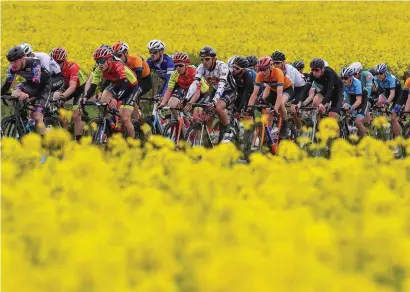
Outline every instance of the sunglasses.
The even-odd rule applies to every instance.
[[[206,61],[207,62],[211,60],[211,58],[209,57],[205,57],[207,58],[201,58],[202,63],[203,62]]]
[[[183,67],[186,65],[184,64],[175,64],[176,69],[177,68]]]
[[[106,59],[97,59],[96,62],[98,65],[103,65],[106,61]]]
[[[159,53],[159,51],[149,51],[150,55],[155,55]]]
[[[257,70],[260,72],[264,72],[268,70],[270,68],[268,67],[262,67],[261,69],[261,67]]]
[[[280,61],[274,61],[273,64],[276,65],[280,65],[283,63]]]
[[[64,63],[64,61],[56,61],[58,65],[59,64],[60,65]]]
[[[121,58],[123,54],[121,53],[116,53],[113,55],[119,58]]]
[[[239,70],[243,69],[235,66],[234,66],[232,68],[239,71]]]
[[[319,68],[312,68],[311,71],[314,72],[319,72],[322,70]]]
[[[346,81],[350,79],[350,77],[341,77],[342,80]]]
[[[380,76],[384,74],[385,73],[377,73],[375,74]]]

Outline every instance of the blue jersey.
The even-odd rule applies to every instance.
[[[165,81],[163,86],[162,87],[159,91],[160,94],[163,95],[167,86],[169,80],[172,74],[175,69],[175,66],[171,57],[166,54],[163,54],[163,59],[161,63],[156,63],[151,59],[153,58],[148,58],[147,61],[149,68],[157,74],[159,78]]]
[[[253,69],[247,68],[246,67],[246,71],[251,75],[253,82],[255,82],[255,79],[257,74]]]
[[[400,86],[400,81],[393,75],[387,72],[386,75],[385,79],[382,81],[380,81],[376,76],[375,81],[379,88],[386,89],[394,89],[399,86]]]
[[[346,99],[350,97],[361,96],[363,95],[363,89],[361,81],[360,81],[354,77],[352,77],[352,82],[350,86],[343,86],[344,94],[344,98]]]
[[[366,89],[369,94],[372,92],[373,85],[373,75],[368,71],[362,71],[361,76],[361,80],[362,84]]]

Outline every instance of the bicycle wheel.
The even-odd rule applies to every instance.
[[[263,124],[261,123],[255,123],[249,130],[245,132],[244,137],[244,151],[245,159],[248,161],[251,154],[257,152],[264,154],[271,152],[267,143],[267,138],[265,129]]]
[[[91,136],[92,138],[92,143],[95,144],[99,145],[104,144],[108,142],[108,138],[110,137],[112,133],[111,129],[110,129],[106,119],[96,118],[92,118],[88,124],[88,129],[84,132],[84,136]]]
[[[193,123],[188,129],[185,138],[185,140],[189,142],[189,144],[193,147],[201,146],[207,148],[211,148],[214,146],[211,141],[209,135],[209,134],[205,125],[201,123]]]
[[[10,137],[12,138],[21,139],[22,136],[24,136],[25,132],[20,122],[16,120],[15,116],[10,116],[3,118],[1,121],[1,128],[2,136]]]
[[[44,125],[46,129],[46,133],[54,128],[62,128],[62,123],[58,118],[50,117],[44,117]]]
[[[403,128],[403,137],[406,139],[410,139],[410,122],[406,124],[405,124]]]
[[[172,140],[175,143],[177,143],[179,139],[183,138],[182,135],[182,133],[181,132],[178,140],[178,136],[179,122],[175,120],[173,120],[166,124],[165,128],[164,126],[163,136],[165,137]]]
[[[150,127],[148,131],[147,130],[144,132],[143,124],[141,124],[141,122],[137,120],[131,120],[131,122],[134,128],[135,135],[135,139],[139,139],[141,142],[143,146],[145,143],[149,138],[152,134],[151,129]],[[125,129],[123,131],[123,137],[125,138],[127,137],[127,133]]]

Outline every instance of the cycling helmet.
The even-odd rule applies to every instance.
[[[62,62],[66,60],[67,58],[67,52],[64,48],[60,47],[58,47],[53,50],[52,50],[51,54],[50,54],[53,59],[57,62]]]
[[[166,46],[165,45],[161,40],[151,40],[147,45],[148,50],[150,51],[154,51],[165,50]]]
[[[125,52],[123,51],[128,51],[129,49],[129,48],[128,44],[122,41],[116,41],[112,46],[113,52],[117,54],[121,54]]]
[[[371,68],[370,70],[369,68],[369,72],[374,76],[375,75],[377,75],[376,69],[375,68]]]
[[[233,62],[233,64],[238,66],[238,67],[243,69],[249,67],[249,64],[247,60],[246,59],[246,58],[238,56]]]
[[[381,63],[377,65],[375,69],[377,74],[381,74],[387,72],[387,65],[385,63]]]
[[[189,55],[185,53],[181,52],[180,52],[173,54],[172,57],[174,64],[182,63],[189,64],[190,62]]]
[[[349,67],[346,67],[342,68],[342,69],[340,73],[340,77],[343,78],[349,78],[353,76],[354,74],[354,70]]]
[[[200,50],[199,55],[201,57],[206,57],[211,56],[209,57],[214,57],[216,56],[216,52],[212,47],[206,46],[204,47]]]
[[[323,59],[317,58],[315,58],[311,60],[310,65],[311,68],[321,68],[325,67],[325,63]]]
[[[282,62],[286,59],[285,54],[279,51],[274,51],[276,52],[272,53],[271,57],[272,61],[282,61]]]
[[[19,45],[22,47],[22,48],[24,52],[24,53],[26,56],[32,53],[33,51],[33,50],[30,44],[26,43],[23,43]]]
[[[227,64],[229,68],[232,68],[234,63],[235,59],[239,57],[240,56],[233,56],[228,60]]]
[[[7,60],[11,62],[19,59],[25,56],[23,48],[20,46],[16,46],[12,48],[11,48],[7,54]]]
[[[356,74],[360,73],[363,69],[363,67],[361,63],[359,62],[355,62],[353,63],[348,67],[353,70],[354,74]]]
[[[298,60],[296,61],[292,64],[294,68],[295,67],[298,71],[299,70],[305,67],[304,61],[302,60]]]
[[[247,56],[246,59],[248,62],[249,67],[254,67],[258,62],[258,58],[256,56],[250,55],[251,56]]]
[[[266,56],[264,57],[263,57],[259,59],[257,64],[258,68],[258,69],[267,68],[272,66],[272,61],[271,57],[267,56]]]
[[[100,47],[96,49],[93,56],[94,58],[94,60],[101,59],[108,59],[112,57],[113,57],[113,50],[111,46],[105,45],[101,45]]]

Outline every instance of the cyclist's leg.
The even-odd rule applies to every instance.
[[[135,86],[132,88],[127,89],[125,93],[123,95],[122,104],[120,108],[121,118],[121,123],[126,130],[127,132],[127,136],[130,137],[135,137],[135,131],[133,125],[131,121],[131,115],[134,109],[134,105],[135,105],[138,92],[139,91],[138,86]]]
[[[40,135],[44,135],[45,129],[43,121],[43,109],[49,106],[49,104],[50,92],[51,88],[49,84],[43,84],[45,85],[41,85],[37,92],[32,95],[36,97],[34,104],[35,108],[35,110],[32,114],[32,118],[35,120],[36,124],[36,130]],[[32,91],[31,90],[29,85],[28,87],[26,87],[28,91]]]
[[[364,137],[366,134],[366,129],[364,125],[364,120],[368,112],[369,106],[369,102],[368,104],[367,99],[364,99],[364,101],[356,110],[357,112],[355,122],[357,128],[358,128],[360,137]]]
[[[403,96],[405,101],[406,100],[407,100],[405,104],[405,110],[403,111],[407,112],[410,111],[410,90],[406,90],[408,91],[404,91],[402,92],[407,94],[407,98],[406,95]]]
[[[302,87],[295,87],[294,92],[294,103],[293,101],[290,108],[290,112],[293,119],[295,123],[297,130],[300,130],[302,126],[301,118],[298,116],[296,108],[297,107],[297,103],[300,101],[301,95],[305,86],[300,86]]]
[[[329,117],[331,117],[337,119],[338,119],[339,114],[343,104],[343,98],[344,100],[343,93],[343,89],[338,89],[340,90],[333,90],[331,98],[330,106],[329,111]]]
[[[393,137],[401,136],[400,135],[402,130],[399,121],[399,115],[396,113],[392,113],[391,116],[392,129]],[[404,102],[401,92],[401,87],[396,87],[395,93],[395,97],[394,97],[392,106],[391,108],[393,109],[397,106],[395,105],[403,106]]]
[[[84,85],[83,85],[79,87],[78,87],[74,93],[73,96],[73,116],[74,132],[75,138],[76,140],[80,140],[83,132],[84,125],[82,119],[81,120],[82,115],[80,105],[81,99],[83,95],[84,89]]]

